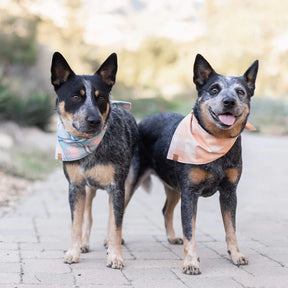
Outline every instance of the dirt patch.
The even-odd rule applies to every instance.
[[[1,189],[0,198],[0,214],[3,214],[13,208],[21,195],[21,197],[28,194],[28,188],[31,184],[32,182],[28,180],[17,177],[12,176],[0,171],[0,185]]]

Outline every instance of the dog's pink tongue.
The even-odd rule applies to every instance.
[[[218,115],[219,118],[222,123],[229,126],[233,125],[236,119],[233,115],[219,114],[221,115]]]

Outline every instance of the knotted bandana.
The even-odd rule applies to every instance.
[[[193,114],[189,114],[181,121],[175,131],[171,141],[167,157],[167,159],[174,160],[174,161],[189,164],[206,164],[220,158],[226,154],[232,147],[236,141],[238,137],[232,138],[217,138],[211,135],[202,128]],[[251,124],[247,122],[245,129],[250,130],[256,130]]]
[[[72,135],[66,131],[60,118],[57,125],[57,143],[56,148],[55,159],[65,161],[73,161],[81,159],[94,152],[97,148],[104,136],[107,129],[107,125],[106,124],[100,133],[90,138],[86,138],[78,137]],[[131,103],[123,101],[112,101],[112,105],[116,107],[122,107],[127,110],[130,110],[131,106]]]

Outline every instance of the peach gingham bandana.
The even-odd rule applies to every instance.
[[[225,155],[232,147],[236,141],[238,137],[232,138],[217,138],[213,136],[208,133],[201,127],[196,118],[192,114],[188,114],[179,124],[175,131],[171,141],[167,157],[167,159],[174,160],[174,161],[189,164],[196,164],[196,165],[209,163],[218,159]],[[251,124],[247,122],[245,129],[250,130],[256,130]]]

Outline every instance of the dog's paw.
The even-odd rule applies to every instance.
[[[77,249],[70,249],[65,253],[64,258],[64,262],[68,264],[77,263],[79,262],[80,256],[80,248],[79,250]]]
[[[118,269],[122,270],[124,267],[124,260],[121,254],[117,254],[112,252],[107,251],[107,262],[106,266],[110,268],[117,269]]]
[[[168,238],[168,242],[173,245],[182,245],[183,243],[183,239],[181,238]]]
[[[89,251],[89,244],[87,243],[82,243],[81,247],[80,250],[81,248],[81,253],[88,253]]]
[[[189,261],[184,261],[182,268],[182,272],[185,274],[190,275],[199,275],[201,274],[200,265],[200,261],[198,257],[197,260],[193,260],[188,262]]]
[[[242,265],[248,265],[248,260],[242,253],[236,252],[238,253],[234,253],[232,254],[229,250],[228,253],[229,254],[234,265],[238,266],[238,267]]]

